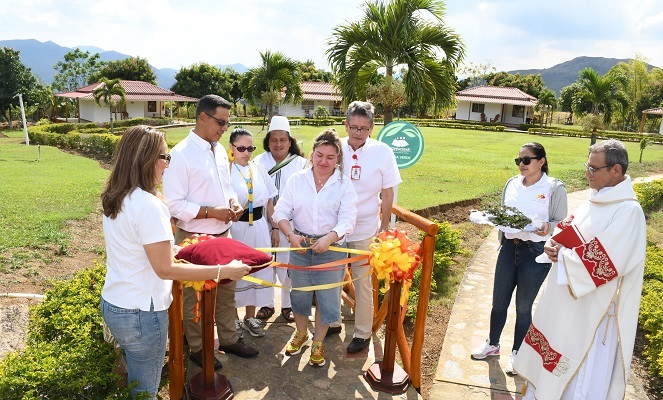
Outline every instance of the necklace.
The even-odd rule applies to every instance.
[[[250,164],[248,165],[249,173],[248,179],[243,173],[235,162],[235,167],[245,181],[248,191],[248,203],[249,221],[249,225],[252,226],[253,224],[253,185],[252,180],[253,176],[252,171]]]

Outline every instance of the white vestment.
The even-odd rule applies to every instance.
[[[605,393],[601,398],[610,399],[623,399],[635,338],[643,278],[646,246],[646,225],[644,215],[633,190],[630,178],[626,176],[625,180],[609,190],[596,193],[571,216],[557,225],[556,232],[567,225],[574,224],[582,236],[584,244],[572,249],[563,248],[560,253],[565,267],[568,285],[559,285],[557,280],[559,265],[554,263],[547,283],[537,307],[529,330],[514,362],[514,369],[536,389],[535,399],[557,399],[566,398],[565,390],[579,390],[583,383],[598,380]],[[592,362],[599,363],[607,353],[614,354],[614,363],[611,371],[601,377],[595,377]],[[616,333],[617,344],[612,351],[597,349],[595,345],[610,343],[611,325]],[[577,375],[581,383],[570,384]],[[591,390],[586,399],[594,398]]]

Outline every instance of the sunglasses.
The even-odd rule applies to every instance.
[[[171,155],[167,153],[165,154],[159,154],[158,157],[159,159],[163,159],[164,160],[168,163],[170,163],[171,159]]]
[[[539,160],[543,157],[534,157],[526,156],[524,157],[519,157],[514,160],[516,165],[520,165],[521,161],[524,165],[530,165],[531,161],[534,160]]]
[[[209,116],[211,118],[217,121],[217,122],[220,127],[229,126],[232,124],[228,121],[223,120],[215,117],[205,112],[205,114]]]
[[[243,146],[235,146],[233,143],[233,147],[234,147],[240,152],[246,152],[246,151],[250,152],[254,152],[257,148],[256,146],[251,146],[247,147]]]

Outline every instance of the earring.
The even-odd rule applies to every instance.
[[[232,150],[229,150],[228,153],[228,157],[231,162],[234,162],[235,158],[234,154]]]

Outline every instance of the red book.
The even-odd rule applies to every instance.
[[[583,245],[585,241],[581,234],[575,225],[569,225],[551,238],[565,247],[571,249]]]

